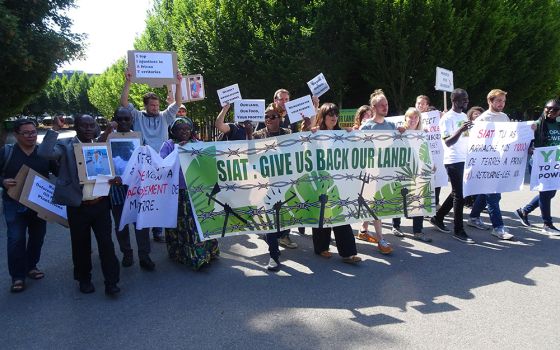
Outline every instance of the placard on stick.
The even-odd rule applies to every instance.
[[[81,183],[94,183],[97,176],[100,175],[115,176],[113,165],[111,159],[110,149],[107,143],[87,143],[89,144],[79,143],[74,145],[74,150],[78,171],[78,175]]]
[[[168,51],[138,51],[132,50],[128,52],[128,66],[132,76],[131,81],[135,83],[142,83],[147,84],[152,87],[161,87],[170,84],[175,84],[177,80],[176,77],[176,72],[178,71],[177,58],[176,52]]]

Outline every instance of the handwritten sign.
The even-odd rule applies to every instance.
[[[263,100],[236,100],[234,107],[234,121],[255,121],[257,122],[264,121],[265,101]]]
[[[535,148],[532,157],[533,161],[531,173],[530,189],[533,191],[547,191],[560,189],[560,146],[551,146],[549,147],[543,147]]]
[[[315,77],[307,83],[308,86],[311,91],[312,95],[319,97],[328,91],[330,88],[323,74],[324,73],[321,73]]]
[[[177,56],[175,52],[167,51],[128,51],[128,64],[132,77],[131,81],[137,83],[145,83],[153,87],[158,87],[176,83],[177,61]]]
[[[448,176],[443,162],[444,146],[439,126],[440,116],[440,111],[431,111],[426,113],[421,113],[423,127],[425,128],[427,133],[426,138],[428,142],[433,163],[436,169],[434,176],[434,187],[444,187],[448,185]]]
[[[313,117],[316,113],[315,108],[313,105],[312,100],[310,95],[306,95],[297,99],[286,102],[285,105],[286,110],[291,123],[297,122],[301,120],[305,117]]]
[[[188,92],[187,87],[187,83],[186,79],[183,78],[181,81],[181,93],[182,97],[181,98],[181,102],[189,102]],[[172,95],[174,99],[175,98],[176,90],[176,84],[169,84],[167,88],[171,93],[171,97]]]
[[[122,216],[119,226],[119,230],[123,229],[126,224],[136,222],[136,229],[151,227],[166,227],[171,228],[176,227],[177,220],[179,182],[179,165],[177,148],[163,160],[153,148],[147,146],[141,146],[134,151],[122,177],[123,183],[129,186],[125,200]]]
[[[453,72],[444,68],[436,67],[436,79],[435,90],[442,91],[452,92],[454,89],[453,76]]]
[[[525,128],[531,128],[529,124],[525,122],[475,122],[473,127],[470,131],[468,150],[463,181],[463,195],[498,193],[517,191],[522,189],[529,145],[533,137],[531,133],[526,132]]]
[[[238,84],[234,84],[229,86],[228,86],[218,90],[217,91],[218,96],[222,107],[229,103],[233,103],[235,100],[242,99]]]

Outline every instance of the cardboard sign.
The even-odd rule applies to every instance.
[[[141,132],[134,132],[120,133],[118,132],[109,134],[107,141],[111,156],[110,160],[111,162],[116,176],[122,176],[127,165],[134,151],[141,146]]]
[[[265,100],[245,100],[236,100],[234,106],[234,120],[238,122],[247,121],[247,120],[257,122],[264,122],[265,118],[264,119],[265,105]]]
[[[27,176],[20,195],[19,202],[29,208],[37,212],[37,216],[49,222],[56,222],[66,227],[68,227],[67,215],[65,206],[52,203],[52,197],[56,186],[47,179],[32,169],[28,169]]]
[[[7,191],[8,196],[13,199],[19,202],[21,195],[22,190],[29,171],[30,169],[27,165],[23,165],[20,169],[16,175],[17,176],[13,179],[16,181],[16,185],[8,188]]]
[[[115,176],[111,154],[107,143],[90,143],[86,144],[82,143],[74,144],[74,149],[80,182],[81,183],[94,183],[96,178],[98,175]]]
[[[436,79],[435,90],[442,91],[452,92],[454,89],[453,76],[453,72],[444,68],[436,67]]]
[[[205,99],[205,94],[204,81],[202,75],[199,74],[195,75],[188,75],[185,80],[187,81],[187,85],[188,99],[189,102],[203,100]]]
[[[176,77],[176,73],[178,70],[177,59],[177,55],[175,52],[167,51],[136,51],[132,50],[128,52],[128,66],[132,76],[131,81],[135,83],[142,83],[150,85],[152,87],[161,87],[170,84],[175,84],[177,80]]]
[[[218,90],[217,89],[217,93],[222,107],[229,103],[233,103],[235,100],[242,99],[238,84],[234,84]]]
[[[297,122],[301,120],[305,117],[310,117],[315,116],[316,112],[310,94],[305,96],[285,103],[285,107],[289,118],[291,123]]]
[[[181,96],[182,94],[181,102],[184,103],[189,102],[188,96],[187,85],[187,81],[184,77],[181,82]],[[168,92],[170,92],[174,100],[175,98],[176,88],[176,84],[171,84],[167,85]]]
[[[324,73],[321,73],[315,77],[307,83],[308,86],[311,91],[312,95],[319,97],[329,90],[330,88],[323,74]]]

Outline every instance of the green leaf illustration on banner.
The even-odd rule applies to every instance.
[[[376,191],[374,198],[376,203],[374,207],[372,208],[377,216],[394,215],[403,214],[403,202],[401,193],[402,185],[400,182],[393,182],[382,186],[380,190]]]
[[[419,152],[419,156],[420,160],[426,164],[428,166],[432,165],[431,164],[431,154],[429,148],[429,146],[427,142],[424,142],[420,147]]]
[[[339,191],[333,180],[327,171],[314,171],[299,178],[297,185],[292,185],[284,195],[286,201],[295,194],[297,195],[285,204],[293,209],[283,211],[281,219],[284,224],[288,224],[295,221],[311,224],[317,224],[320,215],[321,207],[319,196],[323,194],[328,196],[328,201],[324,207],[324,218],[338,218],[337,222],[343,220],[339,217],[343,212],[343,208],[339,205],[332,205],[333,202],[340,200]]]

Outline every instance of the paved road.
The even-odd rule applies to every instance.
[[[295,250],[283,250],[284,270],[277,274],[268,273],[263,266],[268,262],[267,245],[254,234],[221,239],[222,257],[199,273],[172,262],[166,256],[165,245],[152,243],[152,256],[157,265],[156,272],[143,272],[137,264],[121,271],[122,294],[114,300],[105,296],[97,253],[94,248],[93,281],[98,290],[92,295],[80,294],[72,277],[70,245],[67,229],[50,223],[40,266],[47,274],[41,281],[28,281],[26,292],[16,295],[10,293],[5,248],[0,251],[0,339],[2,349],[115,349],[190,348],[213,349],[311,349],[324,348],[355,349],[388,348],[493,348],[556,349],[560,343],[560,266],[560,240],[539,234],[539,229],[523,229],[513,218],[512,211],[530,198],[532,194],[526,191],[504,194],[502,204],[506,224],[518,238],[519,242],[500,242],[487,232],[466,228],[478,244],[469,247],[427,226],[426,231],[434,240],[432,245],[386,235],[397,250],[390,256],[382,256],[369,244],[358,241],[358,250],[364,262],[356,267],[343,264],[338,257],[326,260],[313,254],[310,229],[305,236],[292,235],[300,247]],[[559,197],[552,202],[555,221],[560,223]],[[0,219],[0,238],[5,242],[5,222]],[[411,220],[403,220],[403,229],[411,233]],[[530,216],[533,222],[540,222],[540,216]]]

